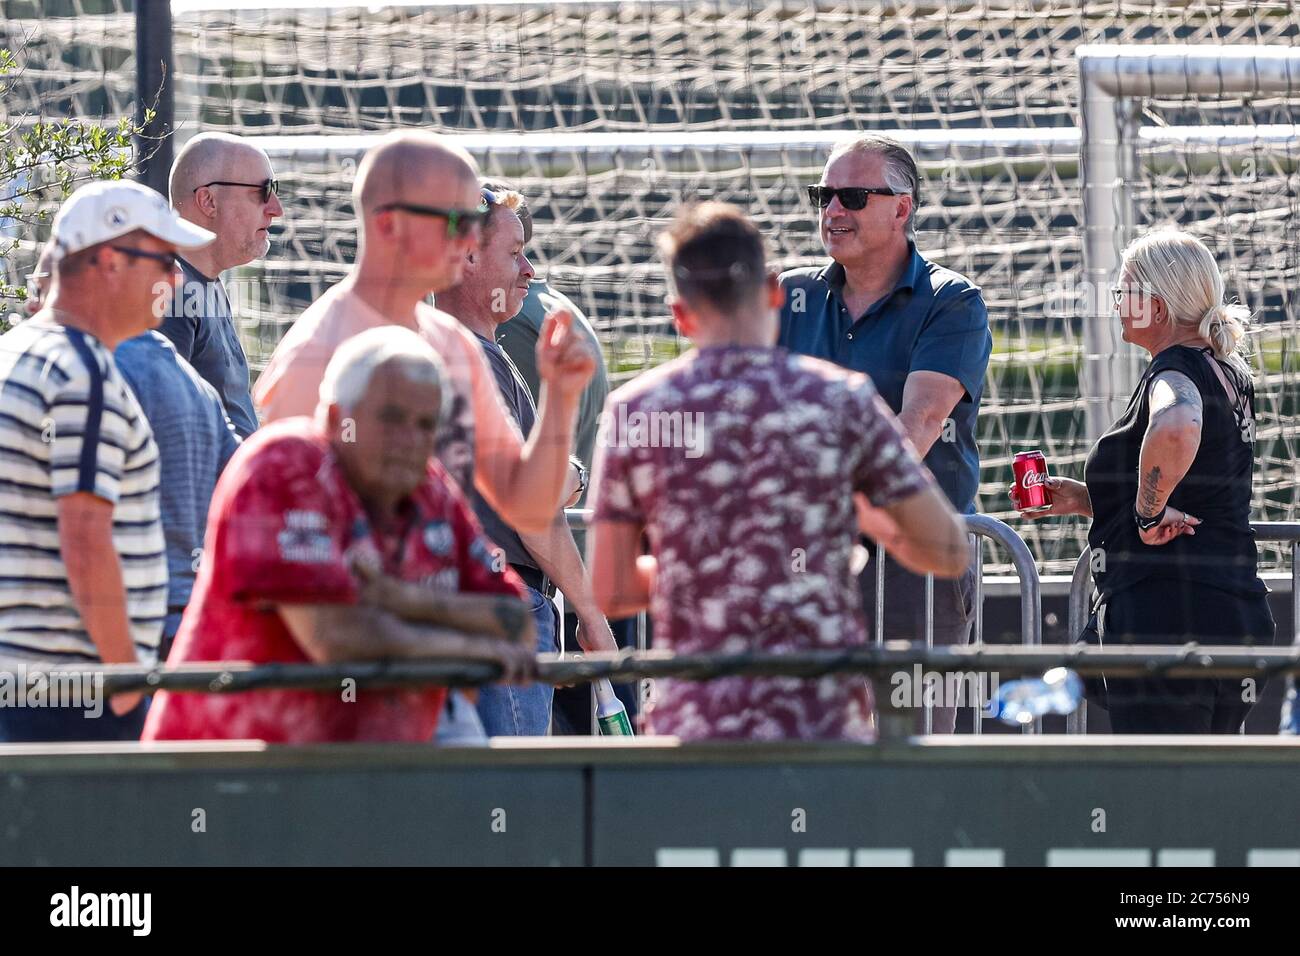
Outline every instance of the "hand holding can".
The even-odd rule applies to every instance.
[[[1019,512],[1025,516],[1043,515],[1052,510],[1052,494],[1047,482],[1047,468],[1044,454],[1038,450],[1018,453],[1013,460],[1013,472],[1015,480],[1013,487],[1013,499]]]

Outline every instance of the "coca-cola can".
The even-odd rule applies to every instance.
[[[1045,457],[1040,450],[1018,453],[1013,460],[1013,468],[1020,513],[1025,516],[1048,512],[1052,506],[1052,495],[1046,483],[1047,471]]]

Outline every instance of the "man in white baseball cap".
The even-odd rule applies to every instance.
[[[151,663],[155,660],[167,602],[167,568],[159,502],[159,462],[150,425],[112,359],[116,345],[156,326],[172,292],[177,250],[198,248],[213,240],[211,233],[180,218],[159,194],[132,182],[102,182],[81,187],[64,204],[53,223],[53,276],[41,311],[0,338],[0,456],[6,476],[0,496],[0,670],[62,664]],[[145,717],[140,694],[116,695],[109,703],[78,693],[75,700],[45,699],[46,706],[0,706],[0,741],[115,740],[138,738]]]

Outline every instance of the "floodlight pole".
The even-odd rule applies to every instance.
[[[167,196],[167,185],[173,158],[172,134],[174,119],[173,23],[170,0],[136,0],[136,91],[135,124],[143,128],[134,141],[134,157],[138,181]],[[145,122],[146,108],[153,108],[155,113],[151,121]]]
[[[1108,289],[1117,279],[1122,249],[1134,238],[1135,212],[1132,189],[1139,175],[1138,140],[1139,136],[1138,97],[1300,91],[1300,51],[1289,47],[1198,45],[1152,47],[1140,45],[1083,45],[1076,50],[1080,80],[1081,141],[1080,146],[1080,178],[1083,206],[1083,316],[1084,360],[1081,376],[1088,439],[1094,442],[1123,411],[1146,363],[1142,351],[1122,342]]]

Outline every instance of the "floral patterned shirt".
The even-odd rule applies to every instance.
[[[463,495],[440,464],[431,460],[427,480],[409,497],[409,517],[398,541],[381,537],[346,478],[326,438],[310,418],[292,418],[259,429],[236,453],[218,483],[211,506],[204,553],[194,592],[167,662],[305,662],[309,660],[277,609],[280,604],[355,604],[359,597],[349,560],[361,550],[382,561],[388,575],[444,591],[499,593],[522,598],[522,586],[512,570],[494,570],[491,549]],[[446,695],[443,687],[403,689],[357,689],[352,693],[283,689],[228,693],[157,693],[149,712],[142,739],[254,739],[285,743],[356,741],[430,742]]]
[[[857,537],[852,492],[861,491],[877,506],[886,506],[923,490],[934,482],[867,376],[777,348],[729,347],[701,348],[645,374],[610,395],[603,414],[593,495],[595,520],[644,525],[658,566],[651,603],[656,645],[681,653],[831,649],[866,643],[867,633],[851,560]],[[694,738],[870,740],[873,735],[871,699],[866,679],[852,674],[809,681],[792,678],[727,678],[701,682],[660,680],[647,712],[652,732]]]

